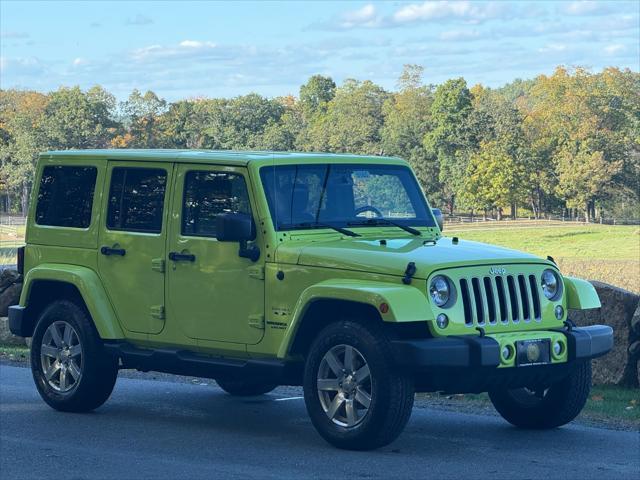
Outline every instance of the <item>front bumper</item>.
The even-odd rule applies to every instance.
[[[13,335],[21,337],[31,337],[33,334],[34,327],[32,319],[26,315],[26,308],[19,305],[14,305],[8,307],[8,313],[9,329]]]
[[[500,345],[498,341],[488,335],[483,337],[470,335],[412,340],[398,340],[392,342],[396,363],[401,366],[419,370],[441,368],[479,368],[500,366]],[[575,327],[570,330],[559,330],[566,336],[568,351],[568,361],[584,360],[599,357],[610,351],[613,346],[613,331],[611,327],[604,325],[596,325],[585,327]]]
[[[500,388],[514,388],[538,386],[546,386],[561,381],[583,362],[603,355],[610,351],[613,345],[613,331],[610,326],[596,325],[587,327],[575,327],[571,330],[553,330],[566,338],[567,354],[564,361],[540,365],[504,367],[500,359],[500,342],[489,336],[455,336],[443,338],[431,338],[415,340],[400,340],[392,342],[395,360],[404,372],[411,373],[415,381],[416,392],[440,391],[450,393],[478,393]],[[546,332],[540,331],[541,337]]]

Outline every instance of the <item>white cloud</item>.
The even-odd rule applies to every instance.
[[[625,45],[621,44],[610,44],[612,45],[608,45],[602,50],[609,55],[613,55],[624,52],[626,49]]]
[[[481,37],[481,33],[477,30],[473,29],[467,30],[451,30],[442,32],[439,36],[440,40],[451,41],[459,41],[472,40],[477,39]]]
[[[80,66],[84,65],[88,63],[87,60],[81,57],[77,57],[72,61],[73,66]]]
[[[25,32],[9,31],[5,31],[7,32],[1,32],[0,34],[0,38],[7,39],[24,39],[29,38],[29,34]]]
[[[561,10],[565,14],[577,16],[594,15],[601,14],[609,12],[609,7],[601,3],[594,1],[585,0],[583,1],[574,1],[564,6]]]
[[[341,15],[340,20],[340,27],[344,28],[363,27],[373,27],[378,26],[380,22],[380,18],[377,12],[376,7],[372,4],[365,4],[362,8],[352,11],[348,11]]]
[[[410,4],[400,8],[391,16],[394,23],[401,24],[446,19],[460,19],[476,23],[501,16],[505,10],[503,6],[494,2],[484,3],[480,3],[465,1],[426,1],[420,4]]]
[[[134,17],[131,17],[127,19],[125,23],[126,25],[139,26],[149,25],[154,23],[152,19],[149,17],[142,14],[138,14]]]
[[[196,41],[192,40],[185,40],[181,42],[180,42],[179,46],[181,47],[190,48],[201,48],[206,47],[211,48],[215,48],[216,44],[212,42],[207,41],[207,42]]]
[[[549,43],[551,44],[546,44],[545,46],[538,49],[538,52],[542,53],[557,52],[562,52],[566,51],[568,47],[567,46],[566,44],[556,43]]]
[[[22,75],[35,75],[44,71],[44,65],[40,60],[34,57],[18,57],[10,58],[5,56],[5,57],[0,58],[0,70],[3,74]]]

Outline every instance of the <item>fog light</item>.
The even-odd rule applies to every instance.
[[[510,360],[513,354],[513,350],[511,346],[509,345],[505,345],[502,349],[501,355],[502,355],[503,360],[508,361]]]
[[[562,320],[564,316],[564,310],[562,306],[561,305],[557,305],[554,310],[556,318],[559,320]]]
[[[442,313],[441,313],[437,316],[436,320],[437,326],[442,329],[446,328],[449,324],[449,320],[446,314]]]
[[[555,357],[559,357],[563,354],[564,350],[564,345],[559,341],[555,341],[553,344],[553,353]]]

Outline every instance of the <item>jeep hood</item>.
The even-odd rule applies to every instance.
[[[436,241],[426,240],[422,238],[412,238],[388,239],[384,245],[380,240],[362,239],[342,239],[286,242],[279,246],[276,258],[278,262],[307,266],[349,270],[392,275],[403,275],[409,262],[414,262],[417,268],[415,278],[427,278],[433,270],[450,267],[480,265],[489,264],[494,265],[520,263],[548,263],[537,256],[510,249],[477,242],[460,240],[455,244],[451,238],[443,237]]]

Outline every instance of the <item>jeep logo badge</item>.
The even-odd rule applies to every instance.
[[[502,267],[491,267],[489,270],[490,275],[498,276],[499,275],[501,276],[506,274],[506,269]]]

